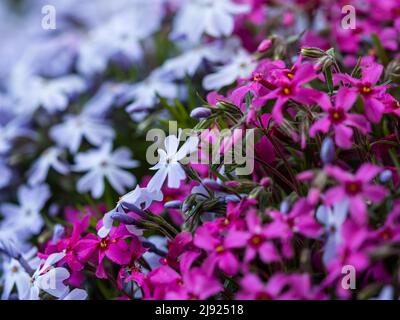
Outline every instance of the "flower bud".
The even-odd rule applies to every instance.
[[[262,53],[266,52],[266,51],[272,47],[272,40],[270,39],[266,39],[262,41],[257,48],[257,52]]]
[[[222,185],[216,181],[211,179],[206,178],[206,179],[203,180],[203,184],[210,189],[214,191],[223,191],[224,189],[223,185]]]
[[[127,225],[135,225],[137,224],[137,220],[127,214],[119,212],[114,212],[111,214],[111,218],[116,221],[120,222]]]
[[[178,200],[171,200],[173,201],[169,201],[164,204],[164,207],[168,209],[180,209],[182,205],[182,201]]]
[[[235,188],[239,187],[240,186],[240,182],[239,181],[231,180],[229,181],[227,181],[224,183],[226,187]]]
[[[280,206],[280,212],[285,213],[285,214],[289,212],[290,208],[290,205],[288,201],[284,200],[284,202],[283,200]]]
[[[231,202],[236,202],[234,203],[240,202],[241,198],[236,195],[232,195],[234,194],[225,196],[225,198],[224,199],[226,203]]]
[[[325,165],[329,164],[333,162],[336,156],[334,143],[332,139],[330,138],[325,138],[323,142],[322,143],[320,154],[321,159],[322,161]]]
[[[269,177],[265,177],[261,179],[260,184],[262,186],[265,188],[269,187],[271,182],[271,181]]]
[[[135,213],[140,216],[144,218],[147,216],[146,213],[135,205],[127,202],[122,202],[122,207],[130,211]]]
[[[317,59],[321,58],[327,55],[327,54],[325,51],[315,47],[306,47],[301,49],[301,54],[305,57]]]
[[[203,119],[209,117],[212,113],[212,111],[208,108],[202,107],[198,107],[194,109],[193,109],[190,114],[190,117],[196,119]]]
[[[381,183],[387,183],[391,180],[393,175],[391,170],[385,170],[381,172],[379,176],[379,179]]]
[[[65,232],[65,228],[61,225],[60,224],[56,224],[54,227],[53,233],[52,242],[55,243],[63,237]]]

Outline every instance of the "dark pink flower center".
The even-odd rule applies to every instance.
[[[382,239],[386,241],[391,239],[392,237],[392,231],[388,228],[386,228],[380,232],[379,235]]]
[[[259,292],[258,294],[257,292],[256,299],[257,300],[270,300],[272,299],[271,295],[270,295],[266,292]]]
[[[216,250],[217,253],[221,253],[224,252],[224,247],[222,245],[218,245],[215,250]]]
[[[347,194],[353,195],[357,194],[361,192],[362,186],[360,182],[358,181],[349,181],[351,182],[346,182],[345,187],[345,189]]]
[[[371,93],[372,91],[371,84],[367,83],[364,84],[359,87],[359,89],[360,93],[364,95],[367,95]]]
[[[346,115],[343,109],[339,108],[337,109],[331,109],[329,113],[330,121],[336,124],[343,122],[346,118]]]
[[[260,246],[262,243],[264,239],[264,237],[260,235],[253,235],[250,239],[249,241],[251,246],[256,247],[256,248]]]

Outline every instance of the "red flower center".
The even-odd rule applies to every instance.
[[[340,123],[345,120],[346,116],[346,115],[343,109],[333,109],[331,110],[330,111],[330,120],[334,123]]]
[[[262,236],[260,235],[253,235],[250,239],[250,244],[255,247],[259,247],[263,241],[264,240]]]
[[[270,300],[273,298],[266,292],[259,292],[258,294],[257,292],[256,299],[257,300]]]
[[[380,232],[379,236],[384,240],[386,241],[392,238],[392,234],[390,230],[391,229],[387,229],[383,230],[382,232]]]
[[[347,194],[353,195],[358,194],[361,190],[361,183],[358,181],[350,181],[352,182],[347,182],[345,185],[345,189]]]
[[[222,253],[224,251],[224,247],[222,245],[218,245],[215,250],[216,250],[217,253]]]
[[[365,84],[361,86],[360,91],[363,94],[367,94],[371,93],[372,90],[371,85],[367,84]]]
[[[282,93],[285,95],[290,95],[291,93],[291,89],[290,88],[285,86],[285,87],[282,88]]]

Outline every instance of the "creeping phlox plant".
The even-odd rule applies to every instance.
[[[218,299],[399,299],[400,290],[400,89],[400,1],[200,0],[108,0],[55,2],[47,1],[2,1],[0,5],[1,26],[4,34],[0,63],[0,291],[2,299]],[[45,19],[55,19],[54,28],[45,29],[39,17],[44,5],[51,9]],[[341,12],[344,5],[353,7],[355,16]],[[149,134],[156,128],[162,135]],[[342,19],[355,19],[345,24]]]

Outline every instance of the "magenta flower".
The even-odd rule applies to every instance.
[[[59,240],[56,244],[52,244],[48,245],[45,252],[48,254],[59,252],[65,252],[65,256],[59,261],[59,264],[67,263],[67,264],[72,271],[79,271],[83,269],[83,263],[79,260],[75,249],[77,245],[81,239],[81,234],[87,229],[89,221],[89,216],[87,216],[80,222],[75,222],[73,226],[72,234],[68,237]]]
[[[368,249],[366,245],[369,235],[368,229],[364,227],[360,227],[350,220],[347,220],[342,227],[342,238],[344,240],[338,248],[336,257],[331,260],[328,265],[328,275],[320,286],[325,287],[330,286],[335,283],[337,284],[336,291],[339,297],[348,298],[351,293],[342,286],[343,272],[342,274],[343,266],[350,266],[354,268],[357,274],[358,274],[365,270],[369,266]]]
[[[208,275],[211,275],[217,267],[228,275],[235,275],[239,269],[239,261],[236,255],[231,251],[235,248],[240,247],[240,243],[232,242],[228,241],[228,239],[221,236],[210,227],[209,223],[205,223],[197,229],[194,239],[194,245],[207,252],[207,256],[204,262],[204,267]]]
[[[281,292],[286,284],[286,275],[278,273],[271,277],[267,284],[264,284],[256,275],[252,274],[248,274],[244,276],[240,283],[241,287],[241,291],[239,291],[237,295],[237,299],[242,300],[268,300],[279,299],[280,292]]]
[[[247,274],[241,281],[241,290],[237,295],[237,299],[250,300],[308,300],[325,299],[325,295],[321,292],[320,288],[313,287],[309,274],[286,274],[277,272],[269,279],[267,284],[264,284],[255,274]]]
[[[380,186],[369,183],[377,174],[381,172],[381,168],[372,164],[364,163],[358,170],[355,175],[349,173],[336,166],[327,166],[324,171],[330,176],[336,179],[339,183],[339,185],[331,188],[325,194],[324,201],[326,205],[330,206],[340,201],[345,198],[349,198],[349,210],[354,221],[362,225],[367,223],[368,219],[367,211],[366,200],[370,200],[374,203],[379,203],[387,194],[387,189],[381,186]]]
[[[353,127],[358,129],[365,134],[370,131],[370,125],[363,115],[353,114],[348,113],[357,98],[357,94],[353,91],[347,88],[343,87],[337,93],[334,107],[332,104],[328,96],[324,95],[320,105],[325,112],[320,119],[313,124],[310,129],[310,136],[315,137],[318,132],[326,133],[331,129],[333,129],[335,136],[335,141],[338,146],[345,149],[349,149],[352,145]]]
[[[132,257],[131,249],[124,239],[134,236],[129,234],[124,225],[112,229],[107,237],[101,238],[94,234],[88,234],[86,237],[79,241],[75,248],[79,259],[85,263],[91,260],[97,265],[96,274],[97,278],[107,278],[107,276],[103,266],[103,261],[106,256],[109,259],[113,262],[120,265],[125,265],[129,263]]]
[[[394,209],[390,212],[386,218],[385,223],[379,228],[373,232],[371,234],[372,239],[383,243],[392,242],[396,242],[400,240],[400,205],[395,203]]]
[[[240,106],[246,94],[249,92],[258,97],[265,95],[277,87],[272,83],[274,80],[271,76],[272,71],[275,70],[284,69],[285,65],[283,61],[279,60],[275,61],[264,60],[259,63],[257,70],[253,72],[251,77],[247,79],[243,79],[242,82],[246,84],[237,87],[232,93],[230,97],[233,103]]]
[[[357,79],[350,76],[346,74],[336,74],[335,77],[336,80],[340,80],[352,86],[351,90],[355,92],[360,94],[365,106],[365,113],[367,117],[371,122],[375,123],[379,122],[385,109],[385,107],[382,101],[382,94],[387,90],[387,85],[376,85],[380,78],[383,71],[383,66],[379,64],[374,63],[370,63],[370,64],[362,66],[362,75],[361,79]]]
[[[271,223],[266,226],[265,234],[270,238],[278,238],[285,241],[292,239],[295,232],[309,238],[317,238],[322,233],[322,229],[321,225],[317,223],[314,214],[314,207],[305,199],[301,197],[294,205],[292,209],[289,213],[285,213],[275,210],[270,212],[269,214],[273,220]]]
[[[277,123],[281,124],[283,120],[283,107],[287,101],[292,100],[302,104],[310,104],[318,102],[321,95],[319,91],[311,88],[304,88],[303,85],[317,77],[317,75],[311,63],[305,63],[307,64],[298,65],[294,71],[289,70],[285,71],[281,70],[277,73],[278,77],[274,85],[277,87],[265,95],[254,99],[253,103],[256,107],[260,107],[265,104],[269,100],[276,99],[272,112],[272,116]]]
[[[206,272],[200,268],[196,267],[183,273],[183,275],[180,281],[178,286],[176,286],[176,290],[171,290],[166,293],[166,300],[205,300],[216,294],[222,290],[222,286],[218,280],[206,274]]]
[[[244,262],[247,263],[253,260],[256,256],[258,254],[263,262],[268,263],[278,261],[280,260],[280,256],[272,242],[267,241],[267,237],[264,233],[265,227],[264,227],[260,218],[253,209],[252,211],[248,212],[245,218],[246,220],[247,231],[232,230],[228,232],[226,239],[227,242],[232,244],[234,243],[236,247],[246,248],[244,259]]]

